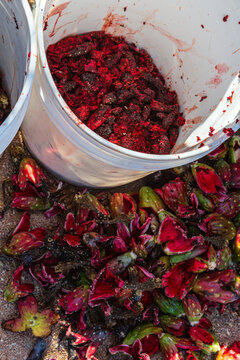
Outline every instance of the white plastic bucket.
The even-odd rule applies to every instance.
[[[40,0],[37,6],[36,21],[39,52],[38,63],[32,96],[27,114],[22,126],[23,135],[30,150],[45,166],[61,177],[73,183],[97,187],[107,187],[121,185],[142,177],[154,171],[182,165],[202,157],[223,142],[228,136],[221,130],[231,127],[235,130],[240,126],[235,121],[240,109],[240,87],[238,74],[240,67],[240,54],[239,43],[240,27],[239,23],[240,4],[239,0],[213,0],[209,1],[197,0],[127,0],[123,1],[115,0]],[[177,91],[181,107],[187,121],[181,132],[177,144],[170,155],[151,155],[135,152],[110,143],[96,134],[79,121],[67,105],[56,88],[48,67],[45,51],[49,45],[69,35],[78,34],[102,29],[114,35],[124,35],[128,41],[133,42],[149,51],[158,67],[167,80],[170,86]],[[228,20],[223,22],[224,15],[229,15]],[[200,147],[200,141],[204,141],[204,146]],[[211,133],[210,126],[215,129]],[[208,97],[201,101],[203,96]]]
[[[37,56],[37,49],[35,28],[31,11],[27,0],[0,0],[0,70],[3,76],[3,85],[7,92],[10,98],[11,106],[12,110],[0,127],[0,156],[12,140],[20,127],[28,105],[33,82]]]

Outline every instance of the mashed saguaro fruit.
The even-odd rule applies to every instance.
[[[163,77],[157,68],[148,52],[143,49],[139,49],[134,43],[127,43],[123,37],[116,37],[101,31],[96,31],[85,34],[67,37],[54,44],[50,45],[47,50],[47,56],[49,67],[57,88],[68,105],[80,120],[99,135],[113,143],[135,151],[154,154],[168,154],[175,143],[179,132],[179,127],[185,123],[178,102],[176,92],[169,89],[166,85]]]

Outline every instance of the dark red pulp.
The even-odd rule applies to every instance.
[[[114,37],[101,31],[97,31],[85,34],[67,37],[48,47],[47,52],[47,57],[51,73],[59,91],[68,105],[80,120],[99,135],[113,143],[129,149],[145,153],[160,154],[168,154],[175,143],[179,132],[179,127],[184,124],[185,120],[182,116],[175,91],[171,91],[166,87],[163,77],[158,70],[151,57],[146,50],[137,48],[135,44],[126,42],[123,37]]]

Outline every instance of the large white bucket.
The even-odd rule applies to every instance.
[[[181,165],[197,159],[211,151],[227,138],[222,128],[232,128],[236,130],[239,126],[235,121],[240,109],[240,89],[238,73],[240,68],[239,22],[240,4],[239,0],[213,0],[209,1],[197,0],[124,0],[73,0],[69,1],[57,0],[40,0],[37,6],[36,21],[39,53],[37,70],[31,102],[22,129],[28,147],[39,160],[52,171],[70,182],[97,187],[108,187],[124,184],[142,177],[154,171]],[[111,143],[100,137],[79,121],[61,97],[54,83],[47,63],[45,51],[49,45],[69,35],[78,34],[101,29],[115,35],[124,35],[128,41],[133,42],[149,51],[170,86],[177,91],[181,107],[187,121],[181,132],[177,144],[170,155],[150,155],[131,151]],[[225,15],[229,15],[227,21],[222,21]]]
[[[0,127],[0,156],[17,133],[27,109],[30,98],[34,75],[37,57],[37,49],[35,28],[31,11],[27,0],[0,0],[0,70],[3,76],[3,84],[10,98],[12,111]]]

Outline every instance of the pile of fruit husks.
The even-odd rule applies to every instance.
[[[62,328],[60,341],[67,341],[70,358],[94,360],[121,359],[148,360],[161,352],[167,360],[188,359],[204,359],[205,354],[216,353],[218,360],[240,359],[240,343],[235,343],[229,348],[218,343],[207,314],[216,308],[222,313],[227,303],[237,310],[239,306],[240,290],[240,137],[235,135],[207,157],[191,165],[164,172],[162,181],[155,189],[144,185],[137,194],[100,192],[95,196],[86,190],[80,190],[47,177],[33,159],[25,157],[20,162],[18,174],[13,176],[11,184],[13,190],[11,206],[23,212],[22,219],[2,248],[2,253],[15,258],[19,265],[5,291],[5,301],[16,301],[19,312],[19,318],[4,321],[3,328],[17,332],[31,329],[34,336],[43,338],[50,335],[52,325],[58,323]],[[31,228],[31,212],[43,211],[47,218],[56,217],[58,226],[54,228]],[[45,296],[39,307],[36,289],[39,285],[43,289]],[[101,350],[107,342],[107,350]]]

